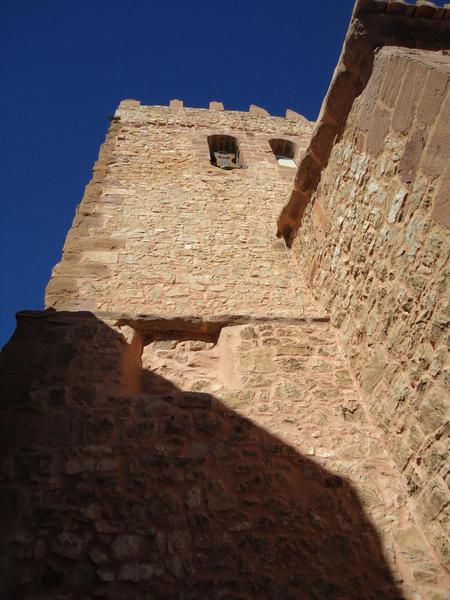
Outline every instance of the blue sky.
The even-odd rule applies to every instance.
[[[9,338],[15,325],[14,313],[18,310],[43,308],[44,289],[53,265],[59,260],[64,239],[108,126],[108,117],[123,98],[136,98],[147,104],[167,104],[171,98],[182,98],[186,106],[206,107],[210,100],[221,100],[228,109],[247,110],[251,102],[262,106],[275,115],[283,115],[286,108],[294,109],[311,119],[316,117],[339,54],[354,0],[302,0],[277,2],[273,0],[183,1],[160,2],[152,0],[3,0],[0,4],[0,78],[2,85],[0,108],[2,116],[0,198],[3,221],[0,245],[0,345]]]

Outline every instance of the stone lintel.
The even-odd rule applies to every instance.
[[[237,326],[251,324],[255,325],[269,323],[292,326],[315,323],[328,323],[331,318],[327,315],[316,315],[295,318],[285,317],[238,315],[234,314],[226,315],[212,315],[202,316],[188,315],[128,314],[120,312],[92,311],[59,311],[52,309],[45,310],[27,310],[19,311],[16,315],[17,320],[28,318],[35,318],[58,322],[68,322],[73,320],[96,319],[109,322],[113,321],[119,326],[127,325],[146,334],[153,332],[175,332],[215,334],[225,327]]]

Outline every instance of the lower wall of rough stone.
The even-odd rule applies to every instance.
[[[287,325],[271,322],[223,328],[219,336],[181,332],[147,337],[141,331],[87,314],[21,315],[16,333],[1,355],[0,372],[2,379],[1,424],[2,460],[0,489],[1,551],[0,589],[3,598],[36,600],[77,599],[135,600],[262,599],[415,598],[418,590],[427,598],[445,599],[445,585],[438,565],[406,509],[404,489],[375,429],[369,425],[353,388],[353,383],[329,323]]]
[[[450,401],[450,364],[448,351],[450,314],[449,293],[449,225],[450,205],[448,159],[450,132],[449,59],[439,54],[385,48],[378,54],[369,84],[354,105],[343,136],[334,148],[314,199],[305,216],[294,249],[316,295],[330,312],[333,324],[339,328],[354,373],[364,393],[372,417],[383,431],[387,448],[406,479],[412,503],[430,541],[444,564],[450,565],[449,529],[448,448]]]

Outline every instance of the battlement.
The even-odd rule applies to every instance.
[[[408,2],[404,0],[361,0],[355,5],[354,17],[358,17],[367,14],[377,14],[400,15],[407,17],[424,19],[432,19],[436,20],[443,19],[450,19],[449,15],[450,3],[446,3],[442,8],[429,0],[417,0],[414,2]]]
[[[168,108],[172,111],[188,110],[189,111],[209,111],[222,112],[234,115],[239,114],[274,119],[285,119],[289,121],[304,121],[310,123],[303,115],[291,109],[286,109],[284,117],[272,115],[265,109],[255,104],[250,105],[248,111],[230,110],[226,110],[222,102],[218,101],[210,101],[208,108],[190,107],[184,106],[184,101],[179,99],[174,99],[170,100],[168,107],[157,105],[143,105],[139,100],[131,99],[123,99],[114,115],[119,118],[122,112],[138,107],[147,109],[152,108]]]

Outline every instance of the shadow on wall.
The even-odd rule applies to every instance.
[[[226,406],[218,399],[206,393],[184,392],[165,379],[139,367],[132,357],[137,354],[116,326],[112,328],[88,313],[43,313],[19,318],[17,331],[2,353],[0,367],[3,388],[1,406],[2,415],[1,524],[2,597],[12,599],[167,599],[188,600],[389,599],[402,598],[384,559],[380,540],[350,485]]]

